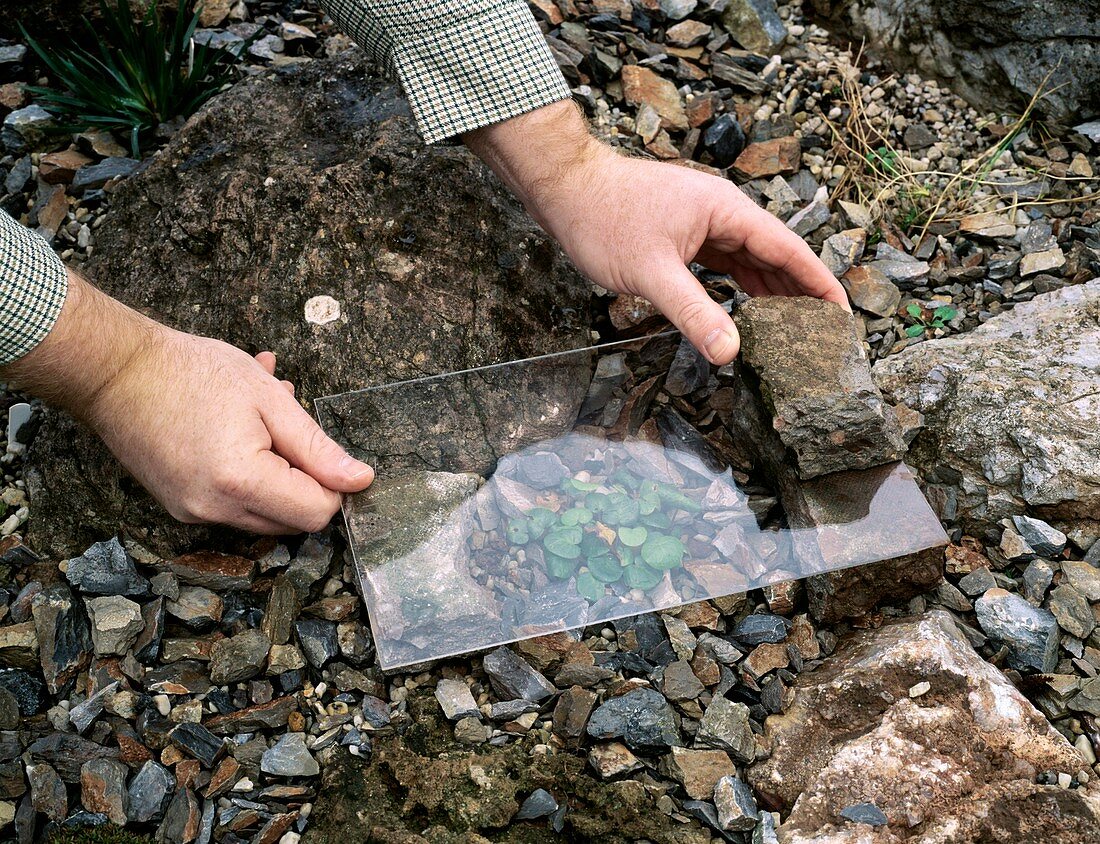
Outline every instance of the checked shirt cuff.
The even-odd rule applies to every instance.
[[[570,98],[570,91],[532,15],[524,2],[501,3],[429,38],[395,44],[390,63],[402,83],[425,142],[430,144]]]
[[[61,260],[43,238],[0,211],[0,367],[9,364],[33,350],[48,334],[59,316],[67,294],[67,274]]]

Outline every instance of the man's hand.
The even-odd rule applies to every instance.
[[[185,522],[220,522],[262,534],[321,530],[340,507],[340,493],[362,490],[374,479],[371,468],[351,458],[325,434],[293,397],[293,386],[274,377],[275,356],[264,352],[255,358],[223,342],[173,331],[116,302],[70,273],[68,296],[60,318],[44,342],[5,370],[4,376],[51,403],[65,408],[94,429],[129,471],[176,518]]]
[[[560,102],[471,133],[463,140],[507,182],[541,226],[559,241],[581,271],[609,290],[643,296],[659,308],[714,364],[725,364],[736,356],[740,342],[734,324],[724,310],[709,297],[685,265],[693,261],[733,277],[749,295],[805,295],[831,300],[850,311],[845,291],[805,242],[726,180],[680,166],[628,158],[590,136],[577,108],[571,102]]]

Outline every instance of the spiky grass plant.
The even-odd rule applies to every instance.
[[[135,158],[161,123],[191,115],[234,78],[236,57],[229,51],[196,44],[193,39],[200,12],[189,13],[186,0],[180,0],[171,25],[162,24],[155,1],[137,18],[129,0],[114,0],[114,7],[101,0],[102,22],[94,28],[86,18],[83,22],[95,49],[87,49],[74,43],[61,49],[47,49],[24,32],[27,42],[59,84],[59,88],[27,87],[40,106],[57,116],[67,131],[106,130],[128,137]]]

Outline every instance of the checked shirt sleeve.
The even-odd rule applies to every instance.
[[[63,264],[50,246],[38,235],[0,211],[0,366],[6,365],[25,355],[37,346],[51,330],[61,311],[67,292],[67,275]]]
[[[569,97],[571,93],[525,1],[523,0],[324,0],[320,3],[337,24],[403,85],[424,141],[432,143],[501,121]]]

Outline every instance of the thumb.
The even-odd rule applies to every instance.
[[[655,266],[653,275],[639,292],[661,310],[680,330],[687,339],[714,364],[723,365],[732,361],[737,355],[740,345],[739,335],[731,317],[721,306],[710,298],[696,279],[682,262],[677,258]]]
[[[287,392],[279,389],[268,406],[264,407],[261,412],[272,441],[273,450],[294,467],[309,475],[326,488],[341,492],[356,492],[364,489],[374,480],[374,471],[370,466],[353,458],[334,441],[325,434],[316,422]]]

